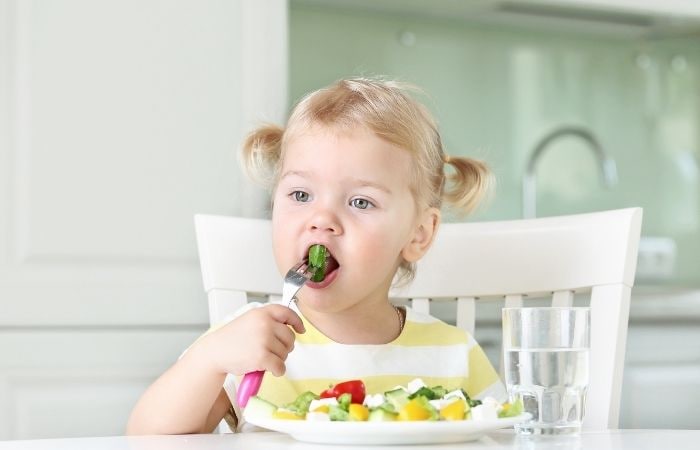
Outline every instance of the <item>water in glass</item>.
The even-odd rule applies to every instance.
[[[532,415],[532,420],[516,426],[520,434],[561,434],[579,432],[583,416],[586,390],[589,383],[588,375],[589,353],[588,348],[509,348],[503,356],[507,372],[505,376],[510,397],[522,397],[525,411]]]

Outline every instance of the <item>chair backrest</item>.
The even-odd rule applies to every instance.
[[[392,300],[409,303],[418,311],[429,312],[431,303],[439,301],[456,301],[456,325],[470,332],[474,332],[476,301],[498,298],[505,299],[505,307],[520,306],[532,298],[551,297],[552,306],[572,305],[575,295],[590,298],[591,318],[590,383],[583,426],[587,429],[617,428],[631,289],[633,285],[641,227],[642,211],[640,207],[584,214],[509,221],[442,224],[431,250],[418,264],[416,278],[410,285],[390,292]],[[271,226],[269,220],[203,215],[194,217],[205,291],[208,295],[211,324],[222,321],[251,298],[276,299],[281,294],[282,279],[274,262],[271,244]]]

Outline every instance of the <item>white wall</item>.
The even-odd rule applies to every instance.
[[[202,291],[192,223],[194,212],[263,216],[264,196],[244,181],[237,167],[237,148],[247,129],[262,120],[282,121],[287,99],[287,3],[283,0],[119,0],[0,0],[0,439],[122,434],[130,408],[146,386],[207,326],[206,299]]]

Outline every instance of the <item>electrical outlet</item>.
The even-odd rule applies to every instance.
[[[675,266],[676,254],[676,244],[673,239],[666,237],[660,237],[644,236],[640,239],[636,275],[637,281],[661,281],[670,279],[673,275]]]

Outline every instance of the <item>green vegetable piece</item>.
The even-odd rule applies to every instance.
[[[321,280],[322,282],[325,277],[325,270],[322,268],[317,268],[313,269],[313,275],[311,276],[311,280],[315,282],[320,282]]]
[[[477,406],[482,404],[481,400],[471,399],[470,397],[464,389],[460,389],[466,400],[468,405],[470,406],[470,408]]]
[[[384,396],[387,402],[393,407],[395,411],[400,411],[403,407],[409,400],[409,394],[406,390],[399,388],[393,390],[385,392]]]
[[[397,420],[398,413],[393,412],[389,412],[382,408],[378,408],[371,411],[368,417],[368,421],[393,421]]]
[[[448,393],[447,389],[441,386],[435,386],[431,388],[434,394],[436,399],[438,399],[442,398]]]
[[[347,410],[342,408],[340,404],[338,405],[329,405],[329,417],[331,421],[349,421],[349,414]],[[343,395],[349,395],[348,393]]]
[[[326,261],[328,254],[326,247],[320,244],[316,244],[309,248],[308,257],[309,266],[313,273],[311,279],[312,281],[317,282],[323,281],[325,277],[326,265]]]
[[[515,402],[513,402],[507,410],[503,410],[499,412],[499,418],[510,417],[514,417],[519,415],[523,413],[524,407],[522,397],[518,397]]]
[[[309,264],[314,267],[324,267],[327,254],[327,250],[325,246],[320,244],[317,244],[310,247],[308,257],[309,255]]]
[[[428,400],[433,400],[441,397],[437,396],[436,396],[435,392],[431,389],[426,387],[422,387],[408,397],[409,400],[418,397],[424,397]]]
[[[394,405],[387,401],[386,401],[376,408],[374,409],[380,409],[388,413],[397,414],[397,410],[395,409]]]
[[[257,396],[252,396],[249,400],[245,409],[245,413],[246,417],[264,418],[268,418],[272,417],[273,412],[278,409],[276,405]]]
[[[343,410],[348,411],[352,400],[352,394],[348,393],[344,393],[337,397],[338,404]]]
[[[295,401],[284,406],[284,408],[294,412],[300,415],[304,415],[308,412],[311,401],[319,399],[319,396],[310,391],[306,391],[298,396]]]

